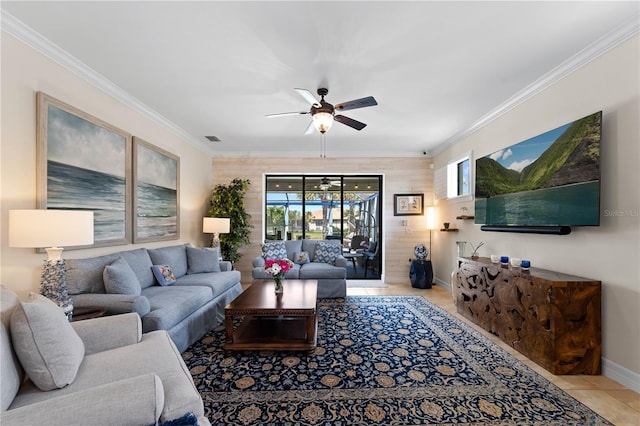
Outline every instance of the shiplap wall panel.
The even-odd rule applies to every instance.
[[[409,259],[414,257],[412,248],[419,243],[428,244],[429,234],[426,228],[426,216],[393,216],[393,202],[395,193],[424,193],[426,205],[431,205],[433,198],[433,171],[431,158],[296,158],[230,158],[222,157],[213,159],[213,184],[227,184],[236,177],[251,180],[251,186],[249,192],[245,198],[245,205],[254,227],[251,233],[251,245],[241,248],[242,257],[235,267],[241,272],[243,283],[249,283],[252,279],[252,259],[261,254],[264,189],[264,175],[281,173],[286,174],[383,174],[383,270],[385,282],[394,283],[409,283]],[[402,226],[403,220],[407,220],[407,226]]]

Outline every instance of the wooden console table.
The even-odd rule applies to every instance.
[[[537,268],[527,271],[491,263],[490,258],[480,258],[476,259],[460,258],[461,264],[451,277],[457,312],[493,334],[553,374],[582,374],[597,375],[601,373],[601,282]]]

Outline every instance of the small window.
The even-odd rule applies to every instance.
[[[451,162],[447,165],[447,198],[454,198],[466,196],[471,196],[471,162],[470,155],[465,155],[465,156],[457,159]]]

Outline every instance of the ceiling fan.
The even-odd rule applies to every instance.
[[[268,118],[295,115],[312,114],[312,121],[304,134],[309,134],[313,132],[314,128],[323,134],[331,128],[334,120],[353,128],[357,130],[362,130],[366,124],[342,115],[335,115],[336,110],[338,112],[377,105],[376,100],[371,96],[333,105],[325,101],[324,98],[328,93],[328,89],[324,88],[320,88],[316,91],[321,98],[319,102],[309,90],[297,88],[293,89],[312,105],[309,111],[269,114]]]
[[[340,186],[342,181],[338,180],[329,180],[327,177],[323,177],[319,186],[320,190],[327,191],[330,187],[335,186]]]

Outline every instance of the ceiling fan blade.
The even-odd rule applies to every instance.
[[[372,106],[378,105],[374,97],[370,96],[346,102],[335,105],[335,111],[343,111]]]
[[[304,99],[312,105],[320,106],[319,102],[313,94],[309,91],[307,89],[295,88],[294,90],[298,92]]]
[[[362,130],[365,126],[366,128],[366,124],[342,115],[335,115],[334,118],[337,121],[341,123],[351,127],[357,130]]]
[[[315,129],[315,128],[314,124],[313,119],[309,124],[304,134],[307,135],[313,133],[313,132]]]
[[[269,114],[265,116],[269,118],[270,118],[286,116],[299,115],[309,114],[310,112],[306,111],[308,112],[291,112],[283,113]]]

